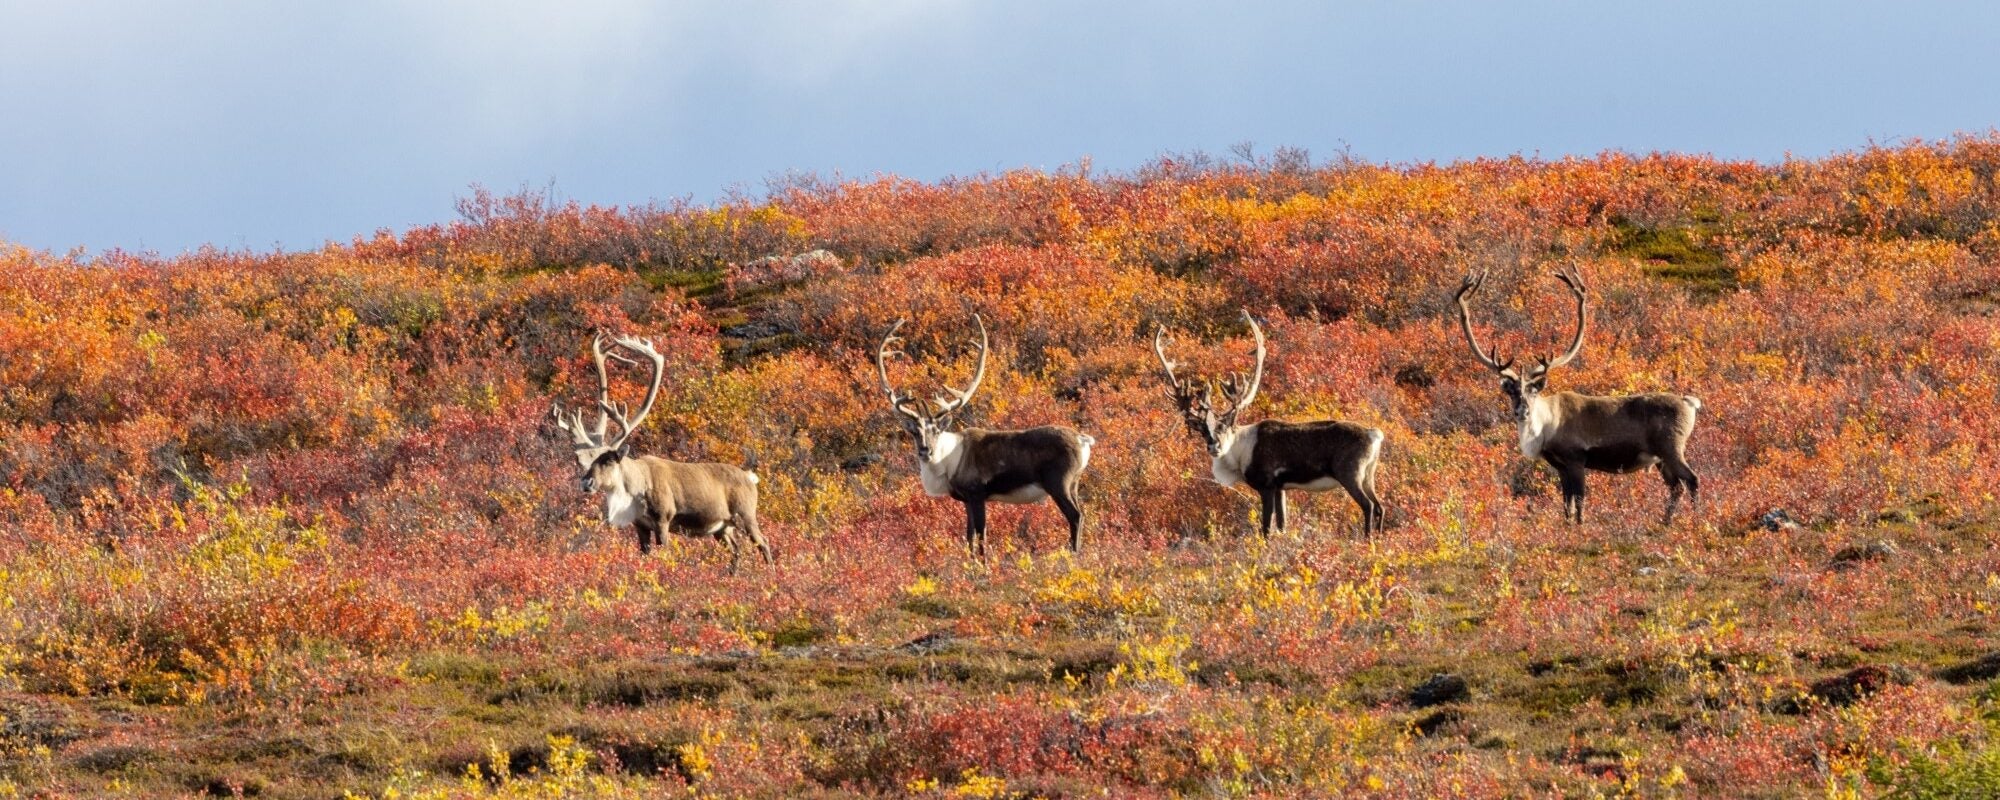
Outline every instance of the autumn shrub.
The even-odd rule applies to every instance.
[[[539,720],[508,744],[565,771],[463,782],[384,757],[358,759],[356,793],[461,796],[689,789],[720,794],[903,793],[932,796],[1124,794],[1500,796],[1948,792],[1983,779],[1988,748],[1957,684],[1925,677],[1843,706],[1800,699],[1819,679],[1870,664],[1979,658],[2000,623],[2000,562],[1989,542],[2000,512],[2000,270],[1994,138],[1990,133],[1763,163],[1669,154],[1482,158],[1446,164],[1170,156],[1126,173],[1026,170],[945,180],[789,178],[762,197],[613,208],[475,190],[452,223],[377,233],[310,251],[57,254],[0,246],[0,715],[14,737],[38,716],[17,697],[176,709],[203,720],[285,714],[280,729],[375,692],[473,703],[453,726]],[[667,360],[651,419],[632,439],[637,452],[750,466],[779,564],[732,576],[715,540],[676,537],[645,558],[583,492],[550,406],[591,407],[599,389],[586,344],[596,331],[649,336]],[[1489,275],[1472,309],[1478,336],[1522,361],[1559,351],[1572,331],[1572,299],[1548,273],[1578,269],[1591,288],[1584,354],[1550,378],[1555,391],[1694,394],[1703,402],[1689,448],[1702,499],[1671,527],[1657,523],[1666,490],[1657,474],[1592,475],[1588,523],[1564,525],[1549,469],[1524,459],[1498,382],[1466,355],[1451,294],[1469,272]],[[1253,496],[1213,483],[1208,456],[1166,399],[1152,335],[1172,328],[1171,356],[1197,381],[1250,369],[1249,311],[1269,340],[1260,398],[1244,419],[1346,419],[1383,429],[1386,530],[1363,540],[1345,496],[1293,492],[1292,532],[1255,535]],[[872,359],[890,325],[907,319],[890,380],[925,398],[971,379],[975,313],[992,338],[985,381],[959,422],[988,428],[1071,425],[1097,440],[1083,483],[1085,552],[1072,556],[1050,506],[994,506],[989,560],[964,556],[962,504],[924,494]],[[628,662],[712,672],[699,699],[569,711],[675,731],[672,777],[619,774],[609,738],[553,744],[530,674]],[[1464,674],[1470,697],[1446,708],[1412,708],[1408,688],[1446,669]],[[614,364],[610,393],[631,405],[648,389],[645,371]]]

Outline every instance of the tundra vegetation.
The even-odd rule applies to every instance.
[[[1986,134],[1763,164],[1667,154],[1415,164],[1169,157],[1128,173],[1012,172],[943,181],[792,179],[757,197],[615,209],[475,191],[456,221],[290,253],[0,253],[0,794],[61,796],[462,797],[820,796],[1049,797],[1993,796],[2000,750],[2000,135]],[[1588,276],[1591,344],[1561,372],[1561,389],[1599,395],[1675,392],[1701,398],[1700,427],[1686,444],[1702,501],[1660,525],[1661,482],[1651,474],[1594,480],[1585,523],[1563,521],[1554,474],[1523,456],[1509,403],[1466,353],[1452,292],[1470,272],[1490,275],[1477,304],[1480,340],[1507,353],[1557,353],[1572,333],[1574,297],[1551,289],[1556,268]],[[580,488],[570,443],[547,413],[598,395],[586,340],[596,330],[651,339],[667,376],[634,453],[755,466],[762,528],[779,550],[777,567],[730,574],[727,548],[672,535],[644,556]],[[1250,498],[1219,486],[1162,386],[1152,336],[1165,325],[1187,375],[1228,375],[1250,359],[1241,308],[1272,338],[1254,419],[1343,420],[1382,431],[1382,530],[1359,536],[1348,496],[1301,493],[1287,530],[1259,537]],[[975,369],[963,340],[974,312],[994,331],[982,387],[957,422],[982,429],[1075,428],[1097,439],[1080,487],[1088,549],[1067,553],[1053,504],[991,506],[987,557],[967,557],[962,503],[928,496],[873,360],[884,330],[907,318],[899,382],[959,386]],[[615,398],[642,397],[641,370],[613,370]]]

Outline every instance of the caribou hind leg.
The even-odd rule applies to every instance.
[[[1379,498],[1375,484],[1376,472],[1380,462],[1372,462],[1366,470],[1361,483],[1362,488],[1367,497],[1369,505],[1368,514],[1370,523],[1366,533],[1371,534],[1382,531],[1384,508]]]
[[[1056,490],[1048,493],[1062,514],[1068,526],[1070,534],[1069,549],[1073,554],[1081,551],[1081,529],[1082,513],[1075,499],[1076,487],[1075,482],[1059,482],[1055,484]]]
[[[747,536],[750,541],[760,552],[767,566],[775,566],[774,550],[766,538],[762,535],[757,521],[754,515],[740,517],[738,528]]]
[[[1684,490],[1691,496],[1691,500],[1698,503],[1699,493],[1699,480],[1691,468],[1680,458],[1670,458],[1661,461],[1658,467],[1663,479],[1669,488],[1669,497],[1666,504],[1663,523],[1670,525]]]
[[[717,535],[730,550],[730,561],[728,574],[735,576],[738,572],[743,549],[742,539],[732,524],[724,523]]]
[[[1361,516],[1361,531],[1364,537],[1371,535],[1374,516],[1374,503],[1366,487],[1364,478],[1358,477],[1354,480],[1342,482],[1342,484],[1359,509]]]

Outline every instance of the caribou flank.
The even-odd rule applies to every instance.
[[[592,340],[592,354],[599,382],[598,418],[593,429],[586,429],[581,409],[565,414],[559,404],[551,408],[557,427],[571,434],[583,491],[603,493],[605,522],[614,527],[630,525],[636,530],[641,553],[648,553],[654,544],[663,543],[662,530],[698,537],[713,537],[725,543],[731,550],[730,572],[735,573],[741,558],[744,536],[760,551],[767,565],[773,562],[773,550],[759,530],[756,511],[758,477],[752,472],[721,463],[682,463],[650,456],[631,456],[626,441],[651,411],[662,383],[665,359],[647,340],[621,336],[610,341],[615,347],[647,358],[654,374],[636,417],[628,415],[626,407],[610,399],[606,358],[637,365],[637,361],[605,346],[607,336],[600,332]],[[619,424],[617,437],[607,438],[609,421]]]
[[[897,334],[905,321],[897,321],[886,334],[876,354],[876,364],[888,402],[915,443],[921,484],[929,496],[954,498],[964,504],[966,517],[965,540],[968,551],[983,557],[986,551],[986,504],[990,501],[1024,505],[1050,498],[1060,510],[1070,528],[1069,550],[1080,551],[1082,514],[1077,501],[1078,481],[1087,464],[1095,439],[1066,427],[1046,426],[1023,430],[948,429],[953,417],[977,391],[985,373],[989,341],[982,319],[974,315],[979,332],[977,370],[966,390],[943,386],[952,397],[937,396],[929,405],[897,390],[889,378],[887,360],[902,353],[893,347],[902,340]]]
[[[1287,529],[1286,490],[1325,491],[1337,486],[1345,489],[1361,511],[1364,536],[1381,529],[1383,509],[1374,485],[1385,435],[1380,430],[1342,421],[1287,422],[1270,420],[1239,426],[1235,419],[1253,403],[1260,385],[1266,351],[1262,330],[1246,310],[1243,315],[1255,340],[1255,365],[1246,385],[1240,373],[1231,376],[1222,387],[1227,410],[1216,413],[1214,382],[1199,384],[1175,376],[1176,365],[1166,354],[1168,332],[1163,324],[1157,328],[1153,347],[1162,365],[1170,394],[1188,426],[1207,445],[1216,482],[1226,487],[1242,484],[1257,492],[1261,501],[1260,517],[1262,534]]]
[[[1520,449],[1524,456],[1543,459],[1558,473],[1568,521],[1582,523],[1587,471],[1629,473],[1655,465],[1670,490],[1663,520],[1669,524],[1684,490],[1698,504],[1699,478],[1686,462],[1685,447],[1702,403],[1694,396],[1660,393],[1610,397],[1545,391],[1548,372],[1571,362],[1583,348],[1588,297],[1580,275],[1560,270],[1553,275],[1564,283],[1575,297],[1577,323],[1574,337],[1566,352],[1553,358],[1542,357],[1524,371],[1492,349],[1482,350],[1472,329],[1468,300],[1483,286],[1486,274],[1468,275],[1456,295],[1462,331],[1475,359],[1498,375],[1518,425]]]

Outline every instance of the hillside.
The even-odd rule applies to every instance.
[[[1128,174],[1014,172],[941,182],[796,180],[753,199],[612,209],[474,192],[451,224],[360,237],[311,252],[64,255],[0,249],[0,787],[22,795],[341,797],[755,796],[1118,797],[1991,796],[2000,778],[2000,138],[1987,134],[1766,164],[1667,154],[1402,165],[1165,159]],[[548,409],[595,396],[587,338],[596,329],[651,336],[669,364],[659,407],[633,440],[640,453],[754,464],[779,565],[729,576],[724,547],[676,537],[648,558],[598,517]],[[1451,293],[1468,272],[1491,272],[1478,304],[1482,334],[1523,359],[1561,349],[1572,324],[1556,268],[1579,268],[1593,292],[1589,341],[1551,387],[1600,394],[1671,391],[1702,398],[1689,458],[1703,478],[1701,506],[1663,527],[1657,474],[1591,477],[1590,520],[1567,526],[1551,472],[1520,457],[1507,400],[1461,340]],[[961,505],[925,496],[870,359],[884,331],[905,317],[910,359],[891,366],[920,396],[970,375],[973,312],[992,330],[992,366],[965,419],[986,428],[1071,424],[1099,442],[1083,479],[1085,552],[1072,558],[1053,506],[994,507],[989,558],[965,556]],[[1291,532],[1259,539],[1253,497],[1214,485],[1206,455],[1169,402],[1151,346],[1155,324],[1172,325],[1185,371],[1217,378],[1250,363],[1242,308],[1262,319],[1271,354],[1253,419],[1346,419],[1383,429],[1386,530],[1367,540],[1345,495],[1293,494]]]

